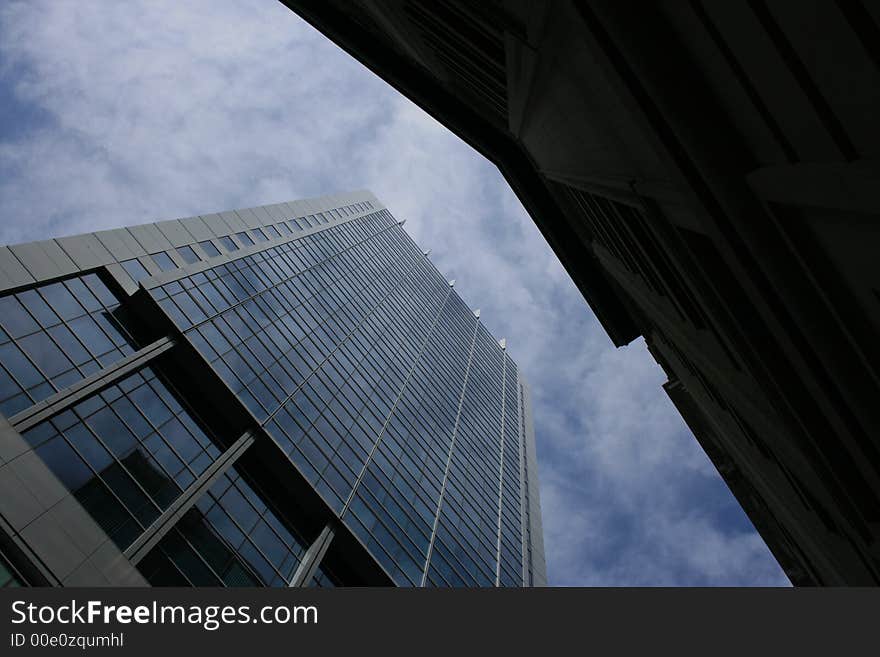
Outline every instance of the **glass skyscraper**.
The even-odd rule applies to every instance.
[[[520,586],[546,583],[529,389],[502,341],[495,339],[386,208],[368,191],[344,194],[0,248],[0,580],[9,584],[62,585],[326,586],[343,585],[457,586]]]

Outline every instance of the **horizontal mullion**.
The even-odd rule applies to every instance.
[[[140,368],[174,346],[176,342],[173,338],[165,336],[125,357],[111,365],[92,374],[9,418],[10,424],[20,433],[59,413],[89,396],[95,394],[116,381]]]

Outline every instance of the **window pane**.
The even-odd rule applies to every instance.
[[[187,264],[192,264],[196,262],[200,261],[200,258],[190,246],[177,247],[177,251]]]
[[[21,304],[14,296],[7,296],[5,297],[0,297],[0,323],[7,332],[13,337],[19,337],[33,332],[39,329],[38,325]]]
[[[73,331],[91,352],[96,355],[104,354],[114,348],[113,344],[100,328],[91,316],[85,316],[74,320],[70,322],[70,327]]]
[[[69,329],[63,325],[59,325],[48,330],[49,335],[56,341],[64,352],[76,365],[80,365],[91,359],[90,355]]]
[[[110,338],[115,345],[120,347],[129,344],[129,340],[124,330],[119,322],[111,311],[103,311],[93,315],[96,322]]]
[[[172,413],[165,404],[148,385],[142,385],[131,393],[130,396],[140,410],[145,416],[154,426],[158,426],[162,424],[172,417]]]
[[[221,242],[224,246],[229,252],[237,251],[239,248],[235,243],[228,235],[223,237],[219,238]]]
[[[114,403],[114,408],[122,419],[135,434],[138,438],[143,439],[153,431],[153,427],[146,420],[141,413],[128,398],[121,398]]]
[[[40,457],[69,490],[75,491],[81,487],[94,476],[83,461],[60,436],[35,449]]]
[[[76,300],[70,292],[61,282],[43,286],[39,288],[39,293],[46,301],[51,308],[63,319],[68,320],[85,314],[85,310]]]
[[[231,487],[221,499],[222,505],[242,529],[246,532],[250,532],[258,518],[254,509],[237,488]]]
[[[64,280],[64,285],[69,289],[74,296],[85,308],[90,313],[101,309],[102,303],[85,284],[82,279],[78,278]],[[106,301],[108,307],[117,304],[116,299],[94,275],[95,274],[91,274],[86,277],[95,282],[105,291],[108,298]]]
[[[64,431],[64,435],[70,443],[96,472],[100,472],[109,466],[112,462],[112,458],[109,452],[95,439],[93,434],[82,424],[77,424]]]
[[[136,439],[109,407],[106,406],[88,418],[87,422],[93,430],[118,458],[122,458],[131,452],[136,445]]]
[[[247,233],[243,232],[240,232],[235,234],[242,243],[247,246],[250,245],[254,245],[255,243],[251,237]]]
[[[0,368],[0,400],[5,400],[17,394],[21,391],[20,387],[3,368]],[[4,414],[9,415],[9,413],[4,412]]]
[[[137,568],[152,586],[157,587],[180,586],[188,586],[189,582],[173,563],[168,559],[166,554],[162,552],[160,547],[156,547],[138,563]]]
[[[172,446],[179,456],[187,463],[191,461],[202,452],[202,448],[192,435],[183,425],[178,418],[174,418],[160,428],[160,432],[168,444]]]
[[[207,516],[211,524],[215,529],[229,544],[234,550],[241,546],[245,539],[243,532],[221,506],[214,504]],[[214,503],[210,496],[206,496],[204,499],[208,505]]]
[[[125,270],[136,283],[149,277],[150,275],[144,266],[136,259],[131,259],[121,263]]]
[[[55,313],[35,290],[29,290],[16,295],[19,300],[30,312],[43,327],[48,327],[56,325],[61,321]]]
[[[22,411],[31,405],[31,399],[24,393],[22,393],[0,402],[0,412],[7,417],[11,417],[20,411]],[[8,376],[5,372],[0,372],[0,378]]]
[[[166,553],[170,559],[190,581],[195,586],[216,586],[220,584],[215,575],[184,540],[180,533],[175,531],[171,533],[162,540],[160,544],[162,551]]]
[[[72,364],[58,347],[52,341],[46,333],[39,332],[20,339],[19,343],[31,359],[47,377],[52,378],[72,368]]]
[[[0,361],[24,389],[35,386],[45,379],[24,356],[17,346],[11,343],[0,346]]]
[[[145,493],[136,483],[131,474],[118,463],[114,463],[100,473],[104,480],[113,492],[117,495],[128,510],[145,526],[149,525],[159,514],[158,510]]]
[[[123,506],[104,483],[95,477],[88,481],[74,493],[76,498],[117,545],[124,550],[142,531],[142,527]]]
[[[96,274],[92,273],[82,277],[82,280],[105,307],[112,307],[118,304],[118,300]]]
[[[215,257],[221,254],[219,250],[211,241],[203,241],[198,243],[202,249],[208,257]]]
[[[163,272],[171,271],[177,267],[176,265],[169,255],[165,252],[160,252],[151,255],[152,259]]]

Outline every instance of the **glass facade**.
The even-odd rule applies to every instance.
[[[120,301],[95,272],[0,297],[0,412],[9,417],[20,411],[133,352],[133,342],[115,315]]]
[[[519,417],[515,365],[386,210],[154,287],[151,294],[320,494],[400,585],[493,586],[497,580],[506,585],[522,584]]]
[[[520,586],[527,582],[527,487],[523,483],[525,430],[518,367],[388,211],[361,202],[311,214],[282,218],[262,208],[237,213],[242,217],[261,217],[264,225],[175,248],[180,266],[164,251],[120,263],[141,290],[140,311],[164,315],[165,333],[181,350],[187,341],[205,373],[241,405],[238,413],[284,462],[324,505],[326,522],[348,533],[390,581],[399,586]],[[157,363],[146,363],[111,379],[110,383],[23,430],[21,436],[152,585],[288,586],[293,580],[309,586],[336,586],[354,583],[343,565],[307,556],[321,529],[278,499],[259,468],[226,453],[238,436],[215,436],[201,417],[215,411],[186,375]],[[118,315],[125,297],[100,270],[0,297],[2,412],[8,417],[137,350]],[[154,280],[141,261],[149,256],[164,275]]]
[[[219,455],[218,447],[166,384],[147,367],[25,432],[23,436],[42,459],[75,496],[120,548],[125,548],[149,526]]]
[[[235,469],[223,475],[140,564],[140,569],[153,585],[199,586],[287,586],[308,545],[284,524],[277,513],[268,506],[264,498]]]

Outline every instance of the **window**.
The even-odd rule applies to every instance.
[[[59,325],[48,329],[49,334],[61,348],[73,361],[77,365],[81,365],[91,359],[90,355],[70,330],[67,326]]]
[[[245,246],[254,245],[255,243],[253,239],[245,232],[239,232],[235,234],[239,239]]]
[[[201,260],[201,259],[194,251],[191,246],[182,246],[177,248],[177,252],[183,259],[187,264],[192,264]]]
[[[94,273],[83,276],[42,286],[0,298],[0,372],[0,411],[8,416],[21,410],[130,353],[132,348],[112,314],[119,302]]]
[[[220,255],[220,250],[209,240],[199,242],[199,244],[205,254],[209,257],[215,257]]]
[[[0,357],[4,366],[9,372],[19,383],[22,388],[28,389],[39,384],[43,381],[43,377],[28,359],[24,357],[20,349],[15,345],[11,343],[7,343],[0,347]]]
[[[178,496],[182,490],[199,476],[220,453],[218,448],[150,368],[145,368],[101,392],[86,399],[67,411],[37,425],[23,434],[47,465],[61,480],[120,548],[124,548]]]
[[[11,296],[0,298],[0,323],[9,335],[15,338],[31,333],[39,329],[38,325],[15,297]]]
[[[95,355],[102,355],[113,349],[114,345],[91,316],[87,316],[71,321],[69,324],[75,335],[77,335],[91,350]]]
[[[266,232],[272,237],[281,237],[281,235],[275,226],[268,226],[263,230]]]
[[[227,251],[232,252],[236,251],[240,248],[238,246],[230,236],[224,236],[219,238],[221,243],[226,249]]]
[[[513,384],[508,385],[502,367],[515,378],[496,341],[483,329],[474,336],[474,314],[456,297],[447,298],[448,286],[402,235],[385,213],[336,225],[214,268],[211,282],[192,279],[186,293],[200,304],[218,295],[244,302],[232,309],[227,303],[211,304],[218,315],[197,329],[187,328],[195,318],[179,322],[198,348],[249,408],[260,417],[277,412],[266,429],[331,505],[340,509],[374,445],[374,459],[353,496],[352,517],[363,529],[356,531],[372,551],[387,554],[393,579],[401,583],[419,581],[449,448],[442,427],[453,425],[460,405],[461,419],[448,481],[449,503],[439,518],[436,552],[429,569],[430,581],[476,585],[494,582],[499,521],[502,527],[501,572],[503,582],[514,581],[519,558],[519,456],[517,426],[502,425],[501,390],[506,389],[504,413],[513,418],[518,412]],[[290,577],[286,540],[270,521],[260,525],[263,507],[248,509],[250,495],[227,480],[213,502],[206,495],[198,522],[186,529],[178,527],[180,546],[189,546],[188,556],[215,570],[214,581],[227,582],[226,560],[234,552],[255,581],[273,583]],[[168,572],[177,567],[185,582],[202,579],[174,546],[163,547]],[[164,436],[183,464],[191,455],[177,440],[183,423],[169,420]],[[174,296],[163,299],[190,315],[191,303],[180,298],[181,283],[169,283],[154,293]],[[202,538],[209,529],[230,545],[223,562]],[[502,466],[502,500],[497,482],[488,487],[468,474],[480,469],[498,473]],[[428,291],[428,298],[413,306],[408,289]],[[471,340],[474,344],[467,389],[462,391]],[[422,344],[425,350],[407,383],[410,364]],[[438,317],[437,328],[428,334],[428,317]],[[499,455],[498,435],[503,435],[507,448]],[[296,388],[313,369],[317,371],[297,392]],[[170,476],[183,466],[166,469]],[[494,436],[489,446],[481,437]],[[409,251],[390,250],[400,244]]]
[[[177,266],[168,254],[169,253],[162,252],[151,254],[151,256],[156,265],[164,272],[170,271],[176,268]]]
[[[144,560],[137,566],[152,584],[219,584],[229,586],[254,585],[286,586],[292,577],[308,544],[293,528],[287,526],[268,504],[260,492],[246,483],[235,466],[228,473],[223,475]]]
[[[61,318],[66,320],[81,316],[85,314],[85,310],[76,300],[67,288],[60,282],[40,287],[40,294],[45,299],[48,304]]]
[[[37,332],[20,340],[19,343],[30,358],[48,378],[53,379],[73,368],[72,364],[50,338],[47,333]],[[79,375],[75,375],[73,379],[79,379]]]
[[[56,314],[43,299],[36,290],[29,290],[17,294],[19,300],[42,327],[52,327],[62,322]]]
[[[137,283],[144,279],[149,277],[150,275],[146,268],[142,265],[138,259],[132,259],[121,262],[121,264],[126,272],[127,272],[134,282]]]
[[[280,234],[291,234],[292,232],[291,228],[290,227],[287,223],[283,222],[278,224],[276,230],[280,229]]]
[[[251,231],[255,238],[259,241],[263,242],[269,239],[262,229],[256,228]]]

